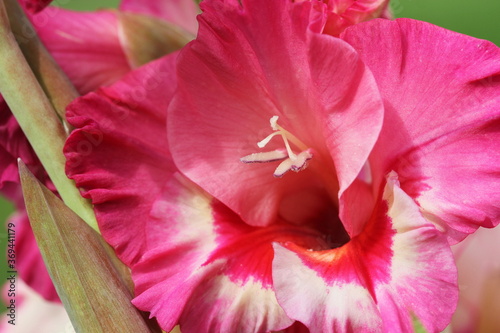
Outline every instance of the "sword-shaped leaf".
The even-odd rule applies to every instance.
[[[40,183],[27,168],[24,163],[20,161],[19,168],[26,206],[33,231],[44,260],[57,291],[68,313],[76,332],[128,332],[132,333],[151,332],[160,332],[152,323],[146,321],[141,314],[130,302],[132,296],[116,269],[106,251],[104,242],[100,236],[49,190]]]

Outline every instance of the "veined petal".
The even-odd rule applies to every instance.
[[[161,1],[155,0],[124,0],[120,2],[120,10],[149,15],[156,17],[179,26],[194,34],[196,34],[198,26],[196,19],[196,17],[200,12],[195,0],[165,0]]]
[[[114,82],[131,70],[130,66],[120,43],[117,18],[115,12],[111,10],[103,10],[89,13],[67,10],[56,7],[50,7],[31,18],[41,40],[81,94],[90,92],[98,87],[108,85]]]
[[[378,142],[370,159],[374,175],[375,183],[380,182],[389,170],[395,170],[399,175],[402,189],[418,202],[425,217],[434,222],[439,229],[447,233],[450,243],[456,243],[480,226],[493,227],[499,223],[500,209],[500,185],[498,180],[500,173],[500,70],[500,49],[492,43],[456,33],[422,22],[406,19],[400,19],[395,21],[375,20],[354,26],[346,30],[341,37],[352,45],[359,53],[374,75],[385,103],[384,125]]]
[[[104,237],[115,249],[122,260],[128,264],[137,260],[147,247],[144,225],[147,221],[152,204],[161,191],[161,187],[174,168],[170,160],[165,130],[166,110],[175,87],[174,64],[177,54],[173,54],[152,62],[129,74],[121,81],[108,88],[103,88],[78,99],[68,107],[67,119],[76,129],[68,138],[65,148],[65,154],[68,160],[66,167],[67,174],[76,181],[77,186],[84,189],[83,195],[92,199],[101,231]]]
[[[361,169],[376,139],[382,123],[382,105],[375,82],[352,48],[341,40],[324,35],[318,35],[309,30],[309,19],[312,10],[310,2],[268,1],[243,1],[243,8],[236,0],[222,4],[217,1],[203,1],[198,38],[182,51],[178,63],[179,89],[169,109],[168,133],[173,157],[180,171],[240,215],[249,225],[262,226],[272,223],[277,215],[284,195],[295,191],[306,183],[327,188],[336,202],[340,182],[341,191],[351,183]],[[256,145],[266,136],[269,120],[277,116],[280,120],[280,125],[314,151],[314,157],[304,171],[278,179],[272,177],[277,164],[246,165],[239,163],[241,157],[258,152]],[[282,143],[276,139],[269,141],[269,150],[282,148]],[[277,29],[269,30],[269,21],[276,22]]]
[[[149,242],[157,246],[145,254],[140,262],[131,268],[136,286],[136,296],[133,303],[141,309],[148,311],[157,318],[163,329],[167,331],[180,322],[182,332],[264,332],[280,330],[291,325],[294,321],[289,319],[278,304],[272,287],[271,266],[273,255],[272,242],[288,238],[296,240],[305,246],[316,241],[317,234],[312,231],[305,235],[298,232],[299,228],[291,226],[274,226],[266,228],[250,227],[225,206],[179,175],[167,183],[162,198],[156,202],[148,228],[151,232]]]
[[[379,200],[373,215],[361,233],[344,246],[333,250],[317,251],[307,251],[295,244],[275,245],[275,258],[273,262],[273,279],[278,300],[290,317],[302,322],[313,332],[349,332],[353,331],[374,332],[403,332],[412,330],[412,315],[416,315],[429,332],[439,331],[445,328],[450,319],[457,301],[458,294],[455,268],[451,251],[444,236],[429,222],[422,217],[416,204],[399,188],[394,179],[389,178],[383,196]]]

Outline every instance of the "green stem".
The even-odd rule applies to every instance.
[[[74,182],[65,176],[65,158],[63,154],[63,149],[66,137],[65,131],[52,105],[45,94],[24,57],[10,29],[9,21],[3,1],[0,1],[0,73],[0,92],[7,103],[59,193],[66,204],[89,225],[98,231],[97,224],[91,203],[82,197]]]

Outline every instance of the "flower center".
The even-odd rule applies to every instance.
[[[282,177],[287,172],[291,170],[295,172],[298,172],[306,168],[309,160],[313,157],[312,149],[309,148],[296,137],[278,124],[277,122],[279,118],[277,115],[270,118],[270,125],[274,132],[256,144],[259,148],[263,148],[276,136],[281,136],[284,144],[284,148],[278,149],[271,151],[254,153],[240,158],[240,161],[246,163],[261,163],[272,162],[282,160],[274,172],[274,177]],[[291,148],[290,143],[301,150],[297,155]]]

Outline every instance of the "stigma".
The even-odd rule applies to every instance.
[[[272,133],[258,143],[257,146],[262,149],[276,136],[280,136],[283,141],[284,147],[273,151],[259,152],[248,155],[240,158],[240,161],[244,163],[263,163],[281,161],[273,175],[276,177],[281,177],[290,170],[296,172],[304,170],[307,166],[309,161],[313,156],[312,149],[309,148],[296,137],[278,124],[279,116],[273,116],[270,120],[270,125],[274,133]],[[291,146],[292,145],[300,150],[300,153],[295,153]]]

